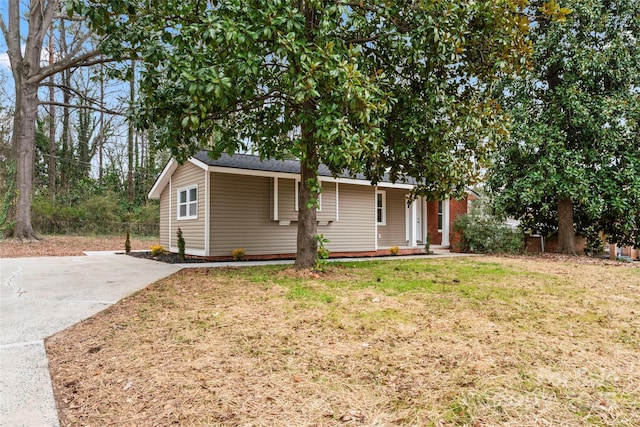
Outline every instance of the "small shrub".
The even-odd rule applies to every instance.
[[[130,232],[128,231],[126,232],[125,249],[125,253],[128,254],[131,252]]]
[[[185,261],[185,241],[180,227],[179,229],[178,227],[177,236],[178,252],[178,256],[181,261]]]
[[[313,269],[320,272],[324,272],[330,255],[330,252],[324,245],[330,241],[321,234],[317,234],[313,237],[317,240],[317,256],[315,264]]]
[[[246,254],[244,249],[242,248],[237,248],[232,250],[232,257],[234,261],[239,261],[243,260]]]
[[[425,242],[425,250],[426,254],[429,254],[430,252],[430,236],[427,232]]]
[[[157,256],[161,255],[165,253],[165,248],[161,245],[155,245],[150,247],[152,257],[153,256]]]
[[[399,247],[397,246],[393,246],[389,248],[389,251],[391,255],[395,256],[399,254]]]
[[[513,230],[497,218],[486,214],[467,214],[458,217],[455,221],[453,226],[453,230],[460,233],[461,237],[460,242],[456,245],[456,249],[466,252],[483,253],[518,253],[522,252],[524,241],[522,232]]]

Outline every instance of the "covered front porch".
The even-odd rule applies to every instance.
[[[424,249],[428,241],[431,248],[449,248],[451,244],[451,203],[449,199],[438,202],[429,202],[423,197],[419,197],[408,204],[408,193],[391,190],[377,190],[376,195],[376,206],[375,245],[376,250],[385,251],[392,247],[396,246],[404,251]]]

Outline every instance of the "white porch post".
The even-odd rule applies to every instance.
[[[208,168],[205,171],[205,195],[204,199],[205,207],[204,235],[205,237],[204,248],[205,256],[210,256],[210,242],[211,238],[210,234],[211,230],[210,217],[210,183],[211,177]]]
[[[377,211],[378,207],[377,203],[378,187],[376,186],[375,185],[373,194],[374,194],[373,202],[374,210],[374,250],[377,251],[378,249],[378,232]]]
[[[426,243],[428,234],[428,217],[427,202],[427,198],[423,196],[422,201],[422,240],[423,244]]]
[[[274,181],[273,182],[274,186],[273,191],[274,189],[273,202],[273,220],[275,221],[279,221],[279,212],[278,208],[279,200],[279,186],[278,177],[273,177]]]
[[[170,175],[169,182],[169,203],[168,234],[169,232],[168,239],[168,249],[171,250],[172,229],[173,219],[172,214],[173,208],[172,203],[173,205],[172,188],[172,178]]]
[[[335,184],[335,209],[336,213],[335,220],[337,223],[339,220],[339,184],[337,181]]]
[[[416,228],[417,222],[417,200],[414,200],[411,204],[411,228],[409,246],[414,248],[417,244],[417,226]]]
[[[443,206],[443,214],[442,212],[443,217],[442,240],[441,245],[445,247],[450,246],[450,219],[449,210],[450,212],[449,205],[450,199],[445,199],[442,204]]]

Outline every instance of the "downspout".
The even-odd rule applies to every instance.
[[[443,221],[442,240],[441,245],[444,247],[449,247],[450,245],[450,199],[446,198],[443,202]]]
[[[337,181],[336,180],[335,187],[335,221],[338,222],[339,220],[339,185]]]
[[[428,236],[428,208],[427,201],[426,197],[422,197],[422,238],[423,246],[426,244]]]
[[[374,238],[374,250],[377,251],[378,249],[378,232],[377,211],[377,200],[378,188],[376,185],[374,188],[374,199],[373,197],[374,205]]]
[[[211,177],[208,168],[205,171],[205,219],[204,224],[205,230],[205,237],[204,248],[205,256],[210,256],[210,227],[211,223],[210,218],[210,181]]]
[[[170,177],[169,186],[169,219],[168,217],[169,224],[168,231],[169,229],[168,244],[169,248],[167,249],[171,250],[172,228],[173,217],[172,216],[172,203],[173,205],[172,196],[172,177]]]
[[[411,226],[410,247],[415,247],[417,244],[417,206],[418,200],[414,200],[411,204]]]
[[[279,221],[279,211],[278,207],[279,201],[279,186],[278,177],[274,177],[274,185],[273,187],[274,191],[273,204],[274,202],[273,213],[273,220],[275,221]]]

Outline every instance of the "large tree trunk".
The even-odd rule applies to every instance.
[[[558,200],[558,247],[557,251],[564,254],[576,255],[574,222],[573,201],[569,198],[562,198]]]
[[[315,265],[317,258],[317,243],[316,239],[317,229],[317,223],[316,206],[309,207],[311,199],[317,199],[317,194],[313,191],[312,184],[317,183],[318,173],[318,159],[315,145],[311,140],[314,134],[303,126],[302,133],[303,140],[307,140],[306,149],[306,154],[301,161],[301,183],[298,198],[298,214],[297,247],[296,260],[294,266],[298,270],[311,268]]]
[[[127,191],[129,200],[132,205],[135,197],[134,188],[133,170],[135,166],[134,163],[134,130],[133,121],[129,118],[128,135],[127,141],[128,147],[128,159],[127,182]],[[132,74],[130,81],[130,95],[129,104],[131,109],[133,109],[133,104],[135,100],[135,62],[131,60]]]
[[[49,134],[49,148],[48,171],[48,186],[49,196],[51,201],[55,201],[56,191],[56,145],[55,122],[56,118],[55,113],[55,107],[53,104],[55,100],[54,76],[52,75],[49,80],[50,85],[49,90],[50,111]],[[49,65],[54,64],[54,33],[53,26],[51,26],[49,36]]]
[[[318,256],[318,243],[316,239],[317,229],[317,203],[311,204],[312,199],[317,200],[318,176],[318,170],[319,164],[317,148],[315,142],[315,122],[313,118],[316,107],[315,101],[308,99],[300,105],[304,119],[301,125],[301,136],[304,151],[301,156],[300,161],[301,184],[298,196],[298,214],[297,247],[296,259],[294,267],[299,270],[312,268],[316,263]],[[315,8],[301,2],[300,4],[305,10],[305,24],[307,31],[307,42],[314,43],[314,29],[317,24],[317,16]],[[297,73],[301,73],[300,64],[294,61],[293,66]]]
[[[16,221],[12,235],[15,239],[28,240],[36,240],[38,237],[32,227],[31,218],[31,202],[33,178],[35,143],[35,128],[38,103],[37,95],[38,85],[34,84],[30,85],[22,83],[21,87],[16,87],[16,92],[20,92],[21,105],[17,105],[21,112],[16,115],[14,122],[14,132],[18,133],[17,145],[18,153],[17,173],[18,193],[16,208]]]
[[[20,8],[17,0],[12,0],[9,4],[9,26],[7,30],[3,22],[2,27],[9,50],[9,54],[16,96],[12,146],[15,147],[17,158],[17,196],[14,228],[11,234],[14,238],[24,240],[34,240],[38,238],[31,224],[31,204],[35,147],[35,140],[36,118],[38,103],[37,93],[39,85],[39,81],[32,78],[39,73],[43,39],[48,27],[43,24],[42,18],[47,14],[42,8],[42,2],[30,2],[30,19],[33,14],[33,26],[30,25],[23,56],[21,52],[20,27]]]
[[[35,146],[35,132],[38,103],[37,92],[41,81],[52,75],[68,69],[97,55],[98,51],[88,51],[76,50],[68,55],[64,44],[65,36],[63,24],[61,28],[61,38],[63,58],[42,68],[41,57],[44,38],[57,12],[61,11],[62,0],[31,0],[25,3],[18,0],[9,0],[7,9],[8,15],[8,26],[4,21],[5,14],[0,14],[0,26],[7,45],[16,95],[12,144],[17,160],[17,171],[18,193],[15,218],[16,223],[12,234],[15,238],[32,240],[38,238],[31,225],[31,202]],[[21,29],[27,23],[27,34],[26,39],[21,36]],[[87,39],[88,35],[79,39],[81,45]],[[28,7],[28,13],[21,8],[21,4]],[[24,16],[26,21],[21,21]]]
[[[62,133],[61,137],[62,141],[61,160],[62,158],[61,171],[61,181],[60,186],[65,191],[69,190],[72,179],[72,175],[74,163],[74,155],[73,144],[71,140],[70,123],[70,110],[68,106],[71,102],[71,95],[70,91],[71,83],[71,73],[68,69],[63,71],[61,75],[63,91],[63,104],[64,104],[62,116]],[[63,19],[61,17],[60,22],[60,48],[63,53],[67,55],[66,32]]]
[[[98,144],[99,162],[98,172],[99,184],[102,185],[103,177],[103,148],[105,131],[104,116],[104,111],[100,111],[100,127]],[[104,92],[105,94],[104,82],[103,67],[101,64],[100,71],[100,105],[103,110],[104,108]]]

